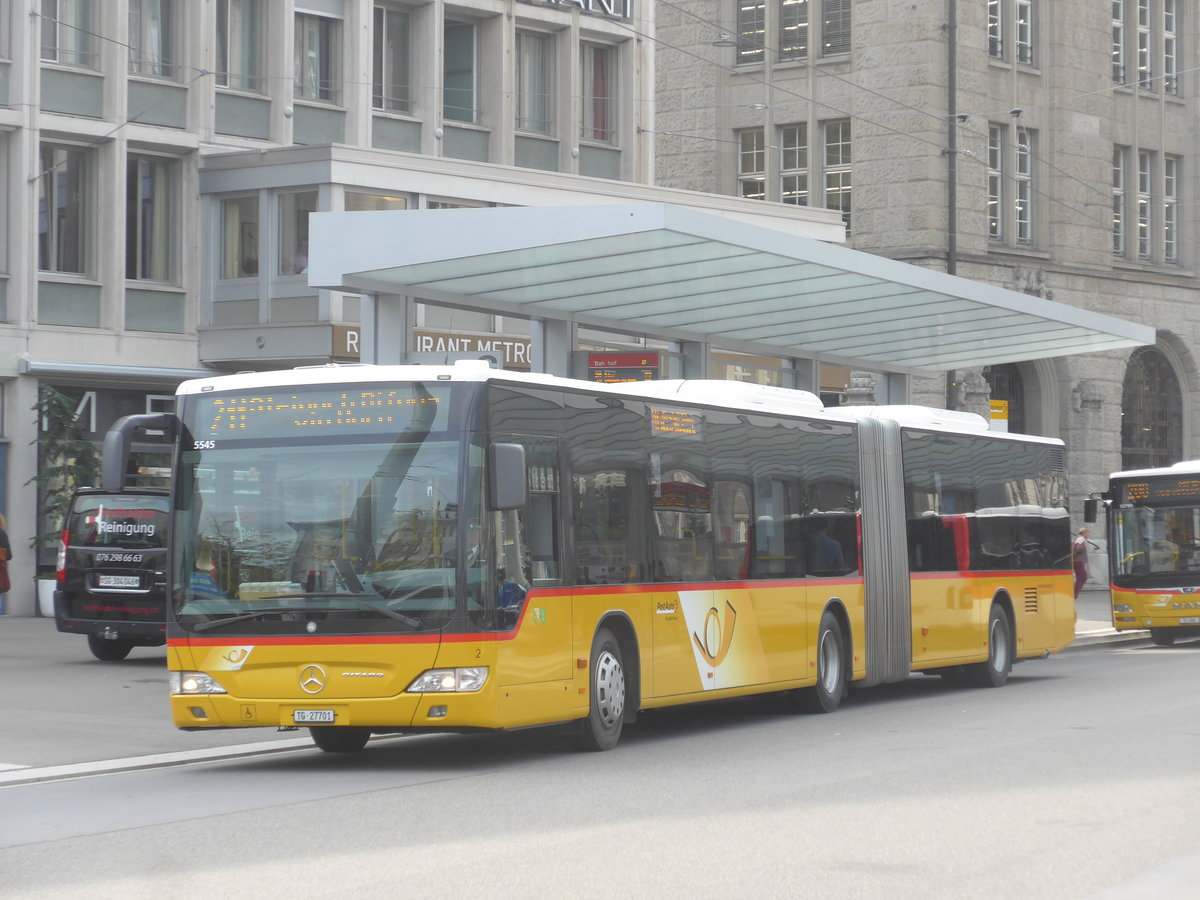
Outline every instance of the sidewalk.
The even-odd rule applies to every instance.
[[[1098,643],[1104,643],[1148,638],[1148,631],[1144,629],[1118,632],[1112,625],[1111,616],[1111,596],[1107,584],[1094,584],[1090,582],[1085,586],[1076,602],[1076,636],[1073,648]]]

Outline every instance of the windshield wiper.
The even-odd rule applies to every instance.
[[[210,630],[210,629],[247,620],[261,616],[280,613],[283,610],[273,609],[268,610],[260,610],[208,621],[199,623],[195,625],[193,630],[198,632]]]
[[[312,592],[267,595],[260,598],[267,600],[326,599],[337,599],[346,598],[354,600],[361,608],[382,613],[403,623],[415,630],[420,630],[423,625],[421,620],[410,617],[384,606],[380,606],[368,601],[372,598],[382,599],[381,595],[371,592],[325,592],[318,591]],[[335,607],[319,611],[337,611]],[[307,611],[318,611],[310,608],[303,608]]]

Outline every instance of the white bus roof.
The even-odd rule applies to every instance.
[[[1160,476],[1178,476],[1182,474],[1195,474],[1200,475],[1200,460],[1188,460],[1179,462],[1167,467],[1162,467],[1121,471],[1110,473],[1110,479],[1141,478]]]
[[[583,390],[632,397],[701,404],[745,411],[807,416],[850,424],[864,418],[890,419],[903,426],[958,433],[986,433],[997,437],[1063,444],[1057,439],[989,431],[987,419],[973,413],[908,405],[878,406],[825,407],[817,395],[806,391],[727,380],[670,380],[600,383],[543,374],[496,369],[484,360],[463,360],[450,365],[403,365],[331,364],[261,372],[246,372],[186,381],[178,385],[178,396],[218,391],[262,390],[295,386],[417,381],[474,382],[500,381],[566,389]]]

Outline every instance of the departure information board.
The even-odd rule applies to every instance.
[[[588,380],[603,383],[618,383],[653,380],[659,378],[659,353],[588,353]]]
[[[1152,478],[1119,482],[1113,486],[1113,500],[1118,506],[1167,504],[1186,505],[1200,505],[1200,476],[1195,473],[1156,476]]]

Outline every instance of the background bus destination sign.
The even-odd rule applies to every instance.
[[[662,409],[650,407],[648,410],[649,414],[652,434],[689,437],[700,437],[701,419],[699,414],[687,411]]]
[[[656,380],[659,376],[660,357],[658,353],[588,353],[588,380],[593,382],[608,383],[617,383]]]
[[[1125,482],[1117,486],[1118,496],[1114,498],[1118,504],[1167,502],[1200,504],[1200,479],[1194,473],[1176,477],[1158,476],[1151,479]]]

